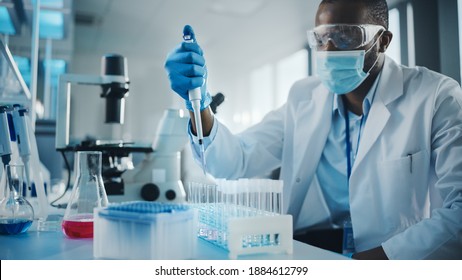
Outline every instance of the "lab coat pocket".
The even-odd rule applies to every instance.
[[[416,153],[410,153],[404,157],[397,159],[380,162],[378,171],[382,189],[378,191],[383,199],[382,211],[383,210],[389,229],[395,231],[400,231],[421,220],[425,215],[425,207],[427,204],[427,189],[428,169],[429,163],[428,158],[428,154],[424,149]]]

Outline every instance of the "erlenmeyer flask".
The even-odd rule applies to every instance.
[[[24,185],[23,186],[24,178],[24,166],[20,165],[6,165],[5,168],[6,182],[4,190],[4,197],[0,202],[0,234],[5,234],[9,235],[22,233],[28,230],[32,223],[34,218],[34,213],[32,205],[24,198],[22,194]]]
[[[102,152],[84,152],[77,152],[74,170],[76,175],[75,181],[70,199],[67,206],[63,220],[62,229],[65,235],[71,238],[93,238],[93,212],[94,208],[107,206],[108,202],[101,173],[102,159]]]

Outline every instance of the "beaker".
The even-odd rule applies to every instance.
[[[23,197],[24,177],[24,165],[5,165],[6,184],[4,186],[4,197],[0,202],[0,234],[9,235],[17,234],[25,232],[28,230],[32,223],[34,218],[34,211],[32,205]]]
[[[63,218],[62,229],[64,234],[71,238],[93,238],[93,210],[97,207],[104,207],[108,205],[108,201],[104,186],[103,180],[101,175],[102,163],[102,153],[93,151],[76,152],[76,158],[74,167],[74,171],[76,175],[72,193]]]

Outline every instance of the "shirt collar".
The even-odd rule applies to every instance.
[[[374,99],[378,84],[379,81],[381,76],[381,72],[380,72],[373,84],[371,88],[367,94],[365,99],[364,99],[362,107],[363,107],[363,115],[367,117],[367,115],[368,115]],[[341,95],[338,95],[336,93],[333,102],[333,110],[334,114],[338,109],[340,116],[344,117],[345,111],[342,100]]]

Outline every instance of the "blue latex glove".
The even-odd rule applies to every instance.
[[[185,26],[185,30],[188,29],[190,34],[192,35],[193,43],[183,42],[176,47],[173,51],[169,53],[164,66],[168,74],[172,90],[179,94],[186,102],[186,108],[191,111],[193,111],[192,105],[188,97],[188,90],[200,87],[201,93],[201,111],[208,107],[211,103],[212,99],[206,88],[207,76],[207,69],[203,55],[203,51],[197,43],[193,30],[190,26]]]

